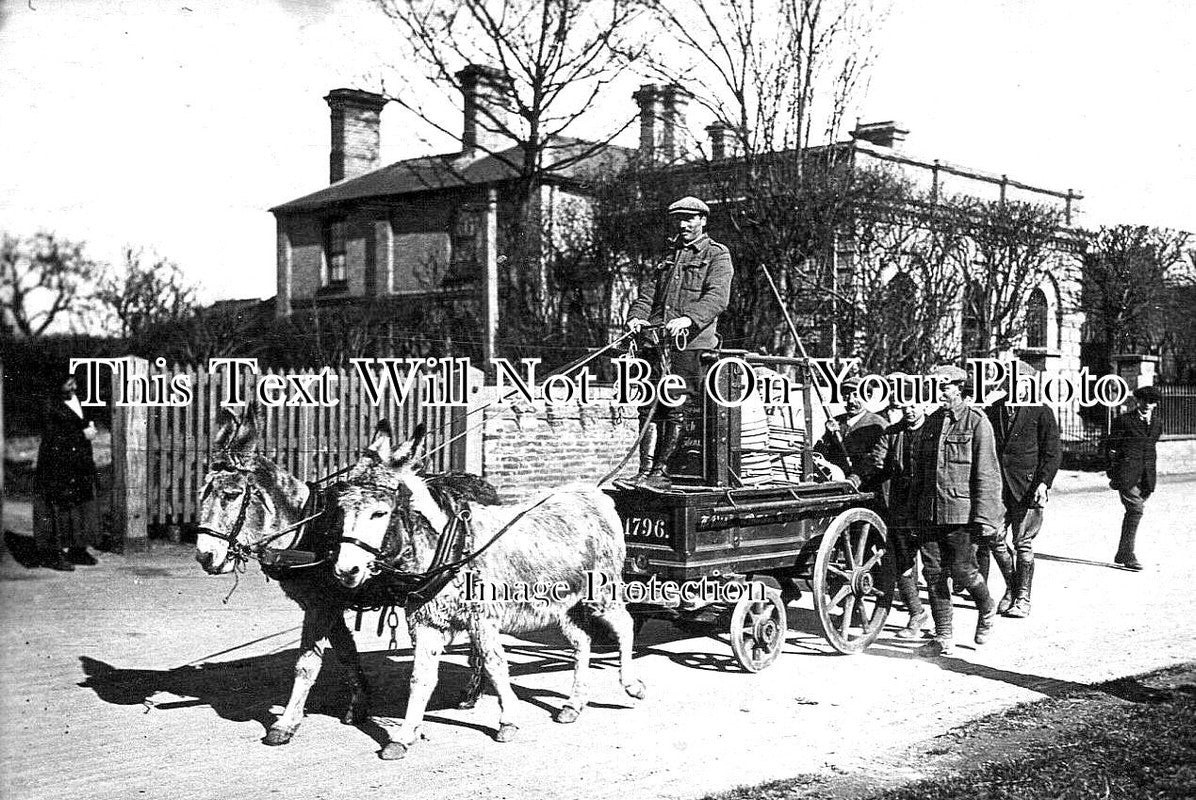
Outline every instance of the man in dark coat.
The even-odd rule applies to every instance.
[[[887,524],[894,557],[898,591],[909,612],[908,624],[896,634],[900,638],[915,639],[929,620],[929,613],[922,605],[917,585],[915,566],[918,544],[910,493],[913,468],[913,454],[926,431],[927,407],[911,401],[895,404],[902,411],[902,418],[886,429],[849,479],[864,491],[878,492],[883,500],[883,516]]]
[[[640,470],[634,481],[657,488],[667,488],[670,484],[667,467],[680,442],[686,414],[702,396],[702,352],[717,347],[717,320],[729,303],[733,268],[728,248],[710,238],[705,232],[709,211],[708,205],[696,197],[685,197],[669,206],[668,214],[677,228],[670,256],[640,284],[638,295],[628,313],[627,328],[636,332],[647,325],[663,325],[662,344],[657,352],[651,355],[659,367],[666,361],[672,372],[685,380],[684,402],[675,408],[661,407],[654,420],[648,418],[650,408],[641,409],[641,425],[656,423],[658,433],[654,450],[649,435],[641,437]]]
[[[951,653],[953,634],[953,611],[949,580],[966,590],[971,596],[979,612],[974,642],[982,645],[990,638],[997,607],[976,564],[973,534],[980,538],[994,535],[1000,522],[1001,480],[991,426],[985,414],[963,401],[963,387],[968,375],[959,367],[948,365],[935,368],[930,374],[938,379],[943,405],[927,419],[927,430],[920,438],[911,454],[912,468],[910,494],[913,517],[919,526],[923,569],[936,630],[935,639],[923,648],[924,655],[945,655]]]
[[[1041,529],[1044,506],[1061,461],[1059,428],[1053,411],[1048,406],[1010,407],[1006,396],[988,405],[986,413],[993,428],[997,453],[1000,460],[1003,487],[1002,496],[1005,511],[1003,531],[998,538],[981,540],[978,544],[978,561],[981,572],[987,580],[990,550],[1006,582],[1006,593],[998,605],[998,613],[1019,618],[1029,616],[1034,565],[1032,542]],[[1035,369],[1020,360],[1017,365],[1018,375],[1034,374]]]
[[[34,500],[34,535],[42,565],[57,570],[71,571],[74,564],[93,565],[97,563],[87,550],[87,544],[94,544],[98,531],[95,488],[96,469],[90,440],[97,434],[93,422],[86,421],[75,391],[75,379],[69,376],[61,387],[61,396],[47,402],[46,421],[39,447],[35,478],[36,494]]]
[[[825,434],[815,448],[830,463],[842,469],[845,475],[858,472],[886,429],[888,422],[886,418],[865,409],[859,392],[860,378],[849,378],[843,382],[842,387],[845,412],[827,420]],[[841,437],[841,446],[835,437]]]
[[[1135,546],[1137,530],[1144,511],[1144,503],[1156,489],[1156,444],[1161,434],[1162,424],[1157,408],[1162,398],[1158,389],[1152,386],[1144,386],[1134,390],[1135,408],[1120,415],[1114,421],[1106,445],[1110,463],[1108,472],[1110,487],[1118,491],[1125,510],[1118,549],[1113,561],[1131,570],[1140,571],[1144,568],[1135,555]]]

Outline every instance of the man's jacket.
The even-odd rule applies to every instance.
[[[832,432],[827,431],[815,447],[815,451],[820,453],[831,463],[839,467],[847,474],[855,473],[859,474],[864,461],[887,427],[887,419],[873,412],[863,411],[854,422],[849,422],[851,418],[847,413],[834,417],[840,426],[843,448],[838,447]],[[844,449],[851,463],[849,465],[844,457]]]
[[[986,408],[986,414],[993,428],[996,448],[1003,475],[1003,499],[1006,507],[1027,507],[1031,505],[1038,485],[1051,486],[1061,463],[1061,454],[1059,428],[1053,411],[1045,405],[1009,408],[1003,400]]]
[[[915,520],[921,523],[936,525],[954,525],[975,524],[988,534],[996,530],[1003,520],[1001,472],[995,448],[992,427],[983,412],[961,402],[953,406],[941,407],[928,417],[926,434],[920,438],[913,456],[914,471],[911,489]]]
[[[710,349],[716,346],[717,317],[728,307],[733,270],[729,250],[704,234],[692,243],[681,245],[640,283],[638,295],[628,314],[628,319],[645,319],[654,324],[662,324],[682,316],[689,316],[693,323],[689,331],[688,349]]]
[[[1162,430],[1161,417],[1156,408],[1148,425],[1136,409],[1119,415],[1113,422],[1106,446],[1110,462],[1108,473],[1113,489],[1126,490],[1138,486],[1146,496],[1156,489],[1156,445]]]
[[[908,422],[901,420],[886,429],[856,469],[856,473],[862,478],[860,490],[879,492],[884,502],[889,524],[894,527],[911,527],[914,510],[912,500],[913,470],[913,458],[912,449],[927,430],[926,421],[917,429],[911,429]]]

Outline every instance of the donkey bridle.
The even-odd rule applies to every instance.
[[[230,532],[217,531],[212,529],[204,529],[204,534],[226,542],[228,549],[228,557],[233,559],[234,567],[242,566],[252,559],[264,564],[270,560],[266,553],[275,552],[267,546],[275,540],[316,519],[323,514],[323,509],[315,514],[303,518],[261,541],[252,545],[239,541],[246,520],[252,493],[264,496],[259,486],[247,481],[246,487],[238,514]],[[253,471],[245,467],[235,466],[231,471],[248,474]],[[327,554],[312,563],[293,566],[314,566],[327,560]],[[313,484],[311,496],[314,500],[315,487]]]

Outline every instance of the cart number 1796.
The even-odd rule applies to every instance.
[[[656,518],[628,517],[625,524],[625,534],[629,537],[644,539],[657,539],[666,540],[668,536],[664,518]]]

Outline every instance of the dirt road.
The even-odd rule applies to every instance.
[[[273,749],[258,742],[287,696],[300,612],[252,567],[226,605],[221,603],[233,582],[204,575],[183,548],[167,546],[143,557],[104,556],[101,566],[66,574],[24,569],[7,557],[0,566],[1,794],[4,798],[231,798],[248,797],[365,798],[377,796],[481,798],[692,797],[742,784],[811,773],[921,775],[904,748],[978,715],[1089,683],[1196,659],[1196,621],[1188,591],[1196,565],[1196,476],[1167,477],[1148,504],[1138,553],[1149,569],[1138,575],[1110,567],[1121,510],[1114,494],[1090,478],[1060,477],[1062,489],[1050,502],[1040,540],[1033,614],[1028,620],[1000,620],[994,642],[982,648],[957,647],[955,658],[926,660],[911,655],[912,644],[886,636],[864,656],[836,656],[819,636],[808,595],[790,609],[791,637],[779,662],[758,676],[738,672],[724,638],[692,637],[657,621],[647,624],[636,663],[650,695],[635,707],[619,690],[613,658],[603,655],[593,676],[593,704],[572,727],[551,722],[571,683],[570,655],[555,638],[514,641],[510,650],[515,689],[527,704],[519,740],[501,745],[490,738],[497,721],[497,701],[488,695],[473,712],[450,707],[467,674],[462,651],[447,658],[421,742],[403,762],[381,762],[375,755],[385,727],[402,716],[410,649],[387,652],[370,615],[357,639],[378,690],[376,724],[346,728],[335,719],[348,696],[334,661],[309,702],[307,718],[292,744]],[[957,627],[970,632],[976,616],[969,603],[958,601]]]

